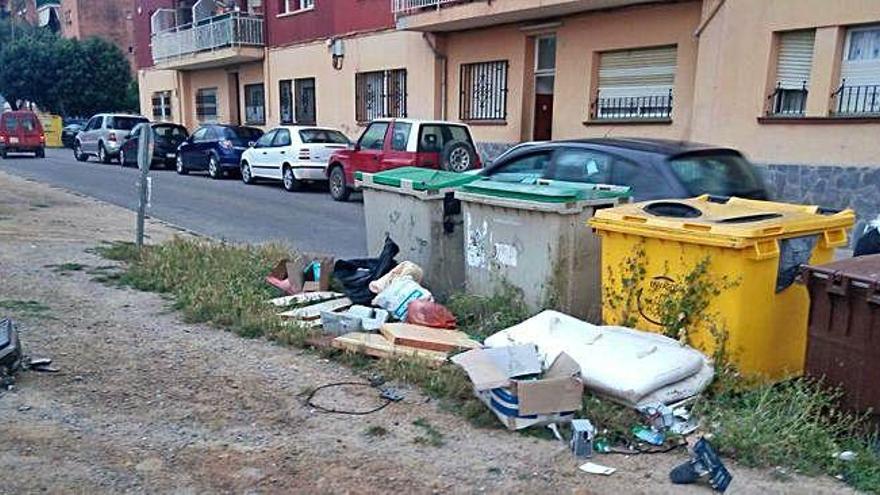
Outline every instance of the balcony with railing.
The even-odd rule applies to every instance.
[[[880,116],[880,83],[876,84],[860,85],[847,85],[845,78],[841,85],[832,95],[833,101],[832,108],[835,115],[843,117],[861,117],[868,116],[873,117]]]
[[[768,96],[769,104],[767,108],[767,113],[768,117],[782,117],[797,118],[805,116],[806,105],[808,94],[807,84],[805,80],[800,87],[788,86],[778,83],[773,92]]]
[[[168,69],[194,69],[215,67],[257,61],[263,59],[264,33],[263,16],[244,13],[237,9],[226,11],[212,0],[199,0],[192,8],[192,22],[177,24],[178,12],[172,9],[161,9],[155,12],[151,20],[152,33],[151,38],[153,60],[157,67]]]
[[[452,31],[514,22],[533,21],[593,10],[605,9],[675,0],[543,0],[539,2],[532,0],[389,0],[399,29],[422,31]]]
[[[665,94],[658,94],[639,96],[596,97],[591,106],[591,121],[616,121],[620,120],[631,121],[667,121],[671,118],[673,106],[673,93],[671,89]]]

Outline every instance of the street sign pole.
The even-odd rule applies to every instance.
[[[144,235],[144,227],[146,210],[148,202],[148,178],[153,152],[153,134],[151,126],[143,124],[138,141],[138,149],[137,156],[139,171],[138,187],[139,191],[139,199],[137,217],[137,225],[136,244],[138,248],[143,247]]]

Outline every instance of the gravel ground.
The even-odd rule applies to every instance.
[[[626,457],[606,456],[594,460],[619,469],[612,477],[599,477],[581,473],[563,445],[494,429],[477,429],[428,400],[416,390],[404,388],[406,399],[371,415],[354,416],[320,413],[303,404],[302,393],[324,383],[364,380],[348,369],[305,351],[281,347],[262,340],[248,340],[207,326],[185,324],[160,296],[102,285],[92,280],[94,269],[110,263],[86,251],[101,241],[132,238],[134,221],[132,212],[0,173],[0,311],[17,318],[28,354],[53,358],[62,371],[56,374],[22,373],[14,390],[0,395],[0,493],[167,493],[378,493],[382,492],[431,493],[513,492],[518,493],[711,493],[703,486],[672,487],[666,478],[671,468],[685,459],[683,454]],[[791,477],[784,481],[770,471],[744,469],[730,463],[736,481],[728,493],[846,493],[845,486],[830,478]],[[328,406],[367,408],[378,403],[369,389],[351,387],[330,390],[319,399]],[[421,418],[441,433],[444,446],[433,446],[414,440],[426,433],[412,422]],[[178,229],[151,221],[148,231],[154,243],[180,233]],[[80,263],[83,270],[55,273],[47,264]],[[46,307],[21,305],[19,301],[35,301]]]

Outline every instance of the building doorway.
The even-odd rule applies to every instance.
[[[556,35],[551,35],[535,37],[535,91],[534,100],[535,104],[534,115],[533,140],[552,140],[552,130],[556,56]]]
[[[241,99],[239,77],[239,72],[232,72],[228,74],[229,108],[229,123],[233,125],[241,125]]]

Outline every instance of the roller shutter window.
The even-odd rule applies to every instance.
[[[670,118],[672,108],[672,96],[677,65],[677,46],[659,47],[605,52],[600,54],[599,83],[594,115],[598,119],[647,119]]]
[[[835,94],[836,100],[834,109],[839,113],[846,114],[873,114],[880,113],[880,25],[848,29],[841,67],[841,86]]]
[[[780,33],[778,37],[778,53],[776,77],[776,86],[771,99],[771,113],[778,115],[803,115],[805,108],[810,78],[815,40],[815,30],[810,29]]]

